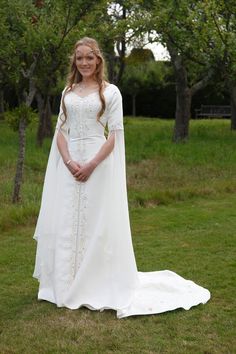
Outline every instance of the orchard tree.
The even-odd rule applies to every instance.
[[[19,153],[16,172],[15,185],[21,186],[22,181],[25,152],[26,113],[20,117],[20,112],[26,111],[25,107],[30,107],[37,92],[38,96],[44,94],[48,96],[56,85],[60,73],[65,64],[68,60],[66,47],[70,43],[65,41],[69,33],[78,31],[78,21],[80,17],[85,15],[95,1],[80,1],[72,0],[68,2],[58,0],[57,2],[36,1],[34,2],[27,0],[24,3],[20,0],[13,0],[10,2],[2,0],[1,13],[2,28],[4,31],[2,35],[5,46],[0,48],[0,59],[1,67],[4,68],[4,77],[0,79],[2,84],[7,81],[14,87],[17,97],[19,106],[24,106],[24,111],[20,110],[18,115],[19,121]],[[20,199],[20,187],[14,188],[13,198],[13,202],[18,202]],[[42,111],[40,115],[42,118]]]
[[[236,5],[235,1],[229,0],[210,0],[207,2],[201,2],[199,5],[200,13],[204,15],[205,21],[202,21],[202,30],[204,40],[209,44],[208,48],[211,48],[210,53],[208,49],[206,52],[217,72],[218,80],[218,87],[228,90],[231,100],[231,129],[236,130],[236,44]]]
[[[39,58],[40,52],[35,50],[35,46],[37,42],[37,33],[30,33],[32,25],[31,21],[34,7],[30,1],[26,7],[19,1],[12,1],[12,2],[2,1],[1,12],[1,19],[5,26],[3,35],[3,39],[5,43],[5,47],[1,47],[0,52],[1,64],[4,69],[4,78],[8,80],[15,89],[17,96],[19,106],[24,107],[24,109],[20,110],[17,115],[18,121],[19,145],[17,165],[12,199],[14,203],[20,201],[20,188],[22,181],[25,152],[25,141],[27,121],[27,109],[29,109],[35,96],[36,90],[34,74]],[[22,112],[26,113],[21,115]]]
[[[176,106],[175,123],[173,137],[173,142],[181,142],[186,140],[189,135],[189,122],[191,114],[191,102],[194,94],[205,87],[214,73],[209,56],[209,44],[203,38],[203,34],[201,29],[204,18],[198,7],[196,2],[184,0],[179,1],[173,0],[157,0],[152,10],[153,15],[148,28],[155,30],[156,35],[156,39],[166,46],[169,52],[175,75],[176,85]]]
[[[140,6],[139,1],[131,0],[122,0],[118,1],[109,1],[97,6],[97,10],[91,15],[91,22],[96,23],[96,28],[92,27],[87,31],[97,38],[102,46],[107,65],[107,72],[109,81],[116,84],[120,83],[125,69],[126,61],[126,57],[129,49],[137,39],[140,33],[140,28],[135,23],[136,19],[140,14],[142,9]]]

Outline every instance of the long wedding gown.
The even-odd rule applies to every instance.
[[[64,117],[61,108],[49,157],[44,184],[41,207],[34,236],[37,241],[36,261],[33,276],[39,280],[38,299],[50,301],[60,307],[75,309],[84,306],[92,310],[115,309],[119,318],[135,315],[155,314],[180,308],[189,309],[193,306],[207,302],[210,298],[209,291],[182,277],[171,271],[137,272],[131,237],[127,199],[122,102],[120,91],[115,85],[109,84],[105,89],[106,110],[99,123],[96,117],[101,105],[97,91],[82,98],[70,90],[65,96],[65,103],[67,111],[67,122],[61,126]],[[104,127],[107,123],[109,134],[115,133],[115,146],[110,155],[99,164],[86,182],[77,182],[65,166],[59,153],[56,142],[57,133],[59,128],[67,140],[70,153],[72,158],[82,164],[93,158],[105,141]]]

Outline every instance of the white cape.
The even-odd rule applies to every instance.
[[[100,105],[99,96],[94,92],[83,99],[72,92],[67,93],[65,97],[68,118],[65,124],[61,126],[63,118],[62,109],[60,111],[48,161],[43,190],[41,207],[34,236],[37,243],[36,261],[33,276],[40,281],[38,299],[50,301],[54,303],[59,307],[74,309],[85,306],[93,310],[115,309],[119,318],[135,315],[155,314],[180,308],[188,309],[193,306],[206,302],[211,298],[208,290],[168,270],[151,272],[138,272],[136,265],[131,236],[127,198],[122,101],[118,88],[111,84],[105,89],[106,110],[101,120],[102,124],[97,122],[96,115]],[[57,130],[61,130],[66,138],[71,156],[80,163],[88,161],[95,155],[105,141],[103,125],[108,124],[109,134],[115,133],[115,145],[113,151],[104,161],[99,164],[86,183],[76,182],[63,163],[56,144]]]

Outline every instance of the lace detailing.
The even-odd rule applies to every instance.
[[[119,122],[117,123],[109,124],[109,131],[119,130],[123,130],[124,129],[123,126],[123,122]]]
[[[75,190],[73,202],[73,225],[71,239],[72,254],[71,261],[71,280],[73,280],[83,261],[84,255],[86,250],[87,238],[87,202],[86,183],[82,182],[76,182],[75,186]],[[88,112],[90,109],[90,104],[86,102],[86,98],[80,103],[76,102],[77,110],[77,119],[75,119],[71,122],[74,132],[76,131],[80,139],[77,142],[77,148],[81,157],[80,156],[80,161],[82,165],[86,163],[86,153],[85,138],[89,133],[91,128],[87,120],[81,113],[85,108],[86,105]]]
[[[72,206],[74,212],[73,213],[73,222],[72,227],[71,244],[72,251],[71,264],[71,268],[70,266],[71,272],[71,281],[74,279],[75,273],[76,255],[77,249],[77,245],[78,225],[78,219],[79,209],[79,205],[78,201],[80,200],[80,184],[82,183],[78,183],[76,186],[76,192],[75,192],[73,201]]]
[[[91,135],[102,135],[104,127],[98,122],[96,118],[98,113],[100,109],[100,102],[95,95],[92,101],[91,96],[82,98],[72,92],[67,94],[65,100],[66,107],[68,112],[69,123],[70,129],[70,138],[78,138],[82,139],[87,137]]]
[[[79,204],[78,223],[77,246],[77,258],[76,271],[79,269],[82,263],[86,249],[87,239],[88,239],[87,234],[87,202],[86,187],[85,183],[80,183],[80,200]]]
[[[77,182],[76,185],[76,190],[74,196],[72,207],[74,211],[73,216],[73,223],[71,239],[71,247],[72,251],[71,264],[71,280],[73,280],[75,276],[83,261],[84,255],[86,249],[87,233],[87,204],[86,185],[82,182]]]

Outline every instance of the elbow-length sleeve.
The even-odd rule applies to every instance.
[[[53,218],[56,216],[52,213],[55,209],[57,190],[58,167],[61,157],[57,145],[57,137],[58,131],[61,131],[67,140],[68,134],[68,126],[66,121],[64,122],[65,117],[62,108],[62,100],[65,90],[64,88],[61,99],[60,108],[53,138],[47,164],[43,187],[40,211],[39,213],[33,238],[37,241],[36,260],[33,276],[40,279],[41,271],[42,267],[49,272],[53,269],[53,253],[55,234]]]
[[[112,95],[108,103],[108,111],[107,115],[108,117],[108,121],[107,119],[109,133],[110,133],[117,130],[124,130],[123,123],[123,112],[122,97],[120,92],[118,88],[116,88],[112,94]]]

